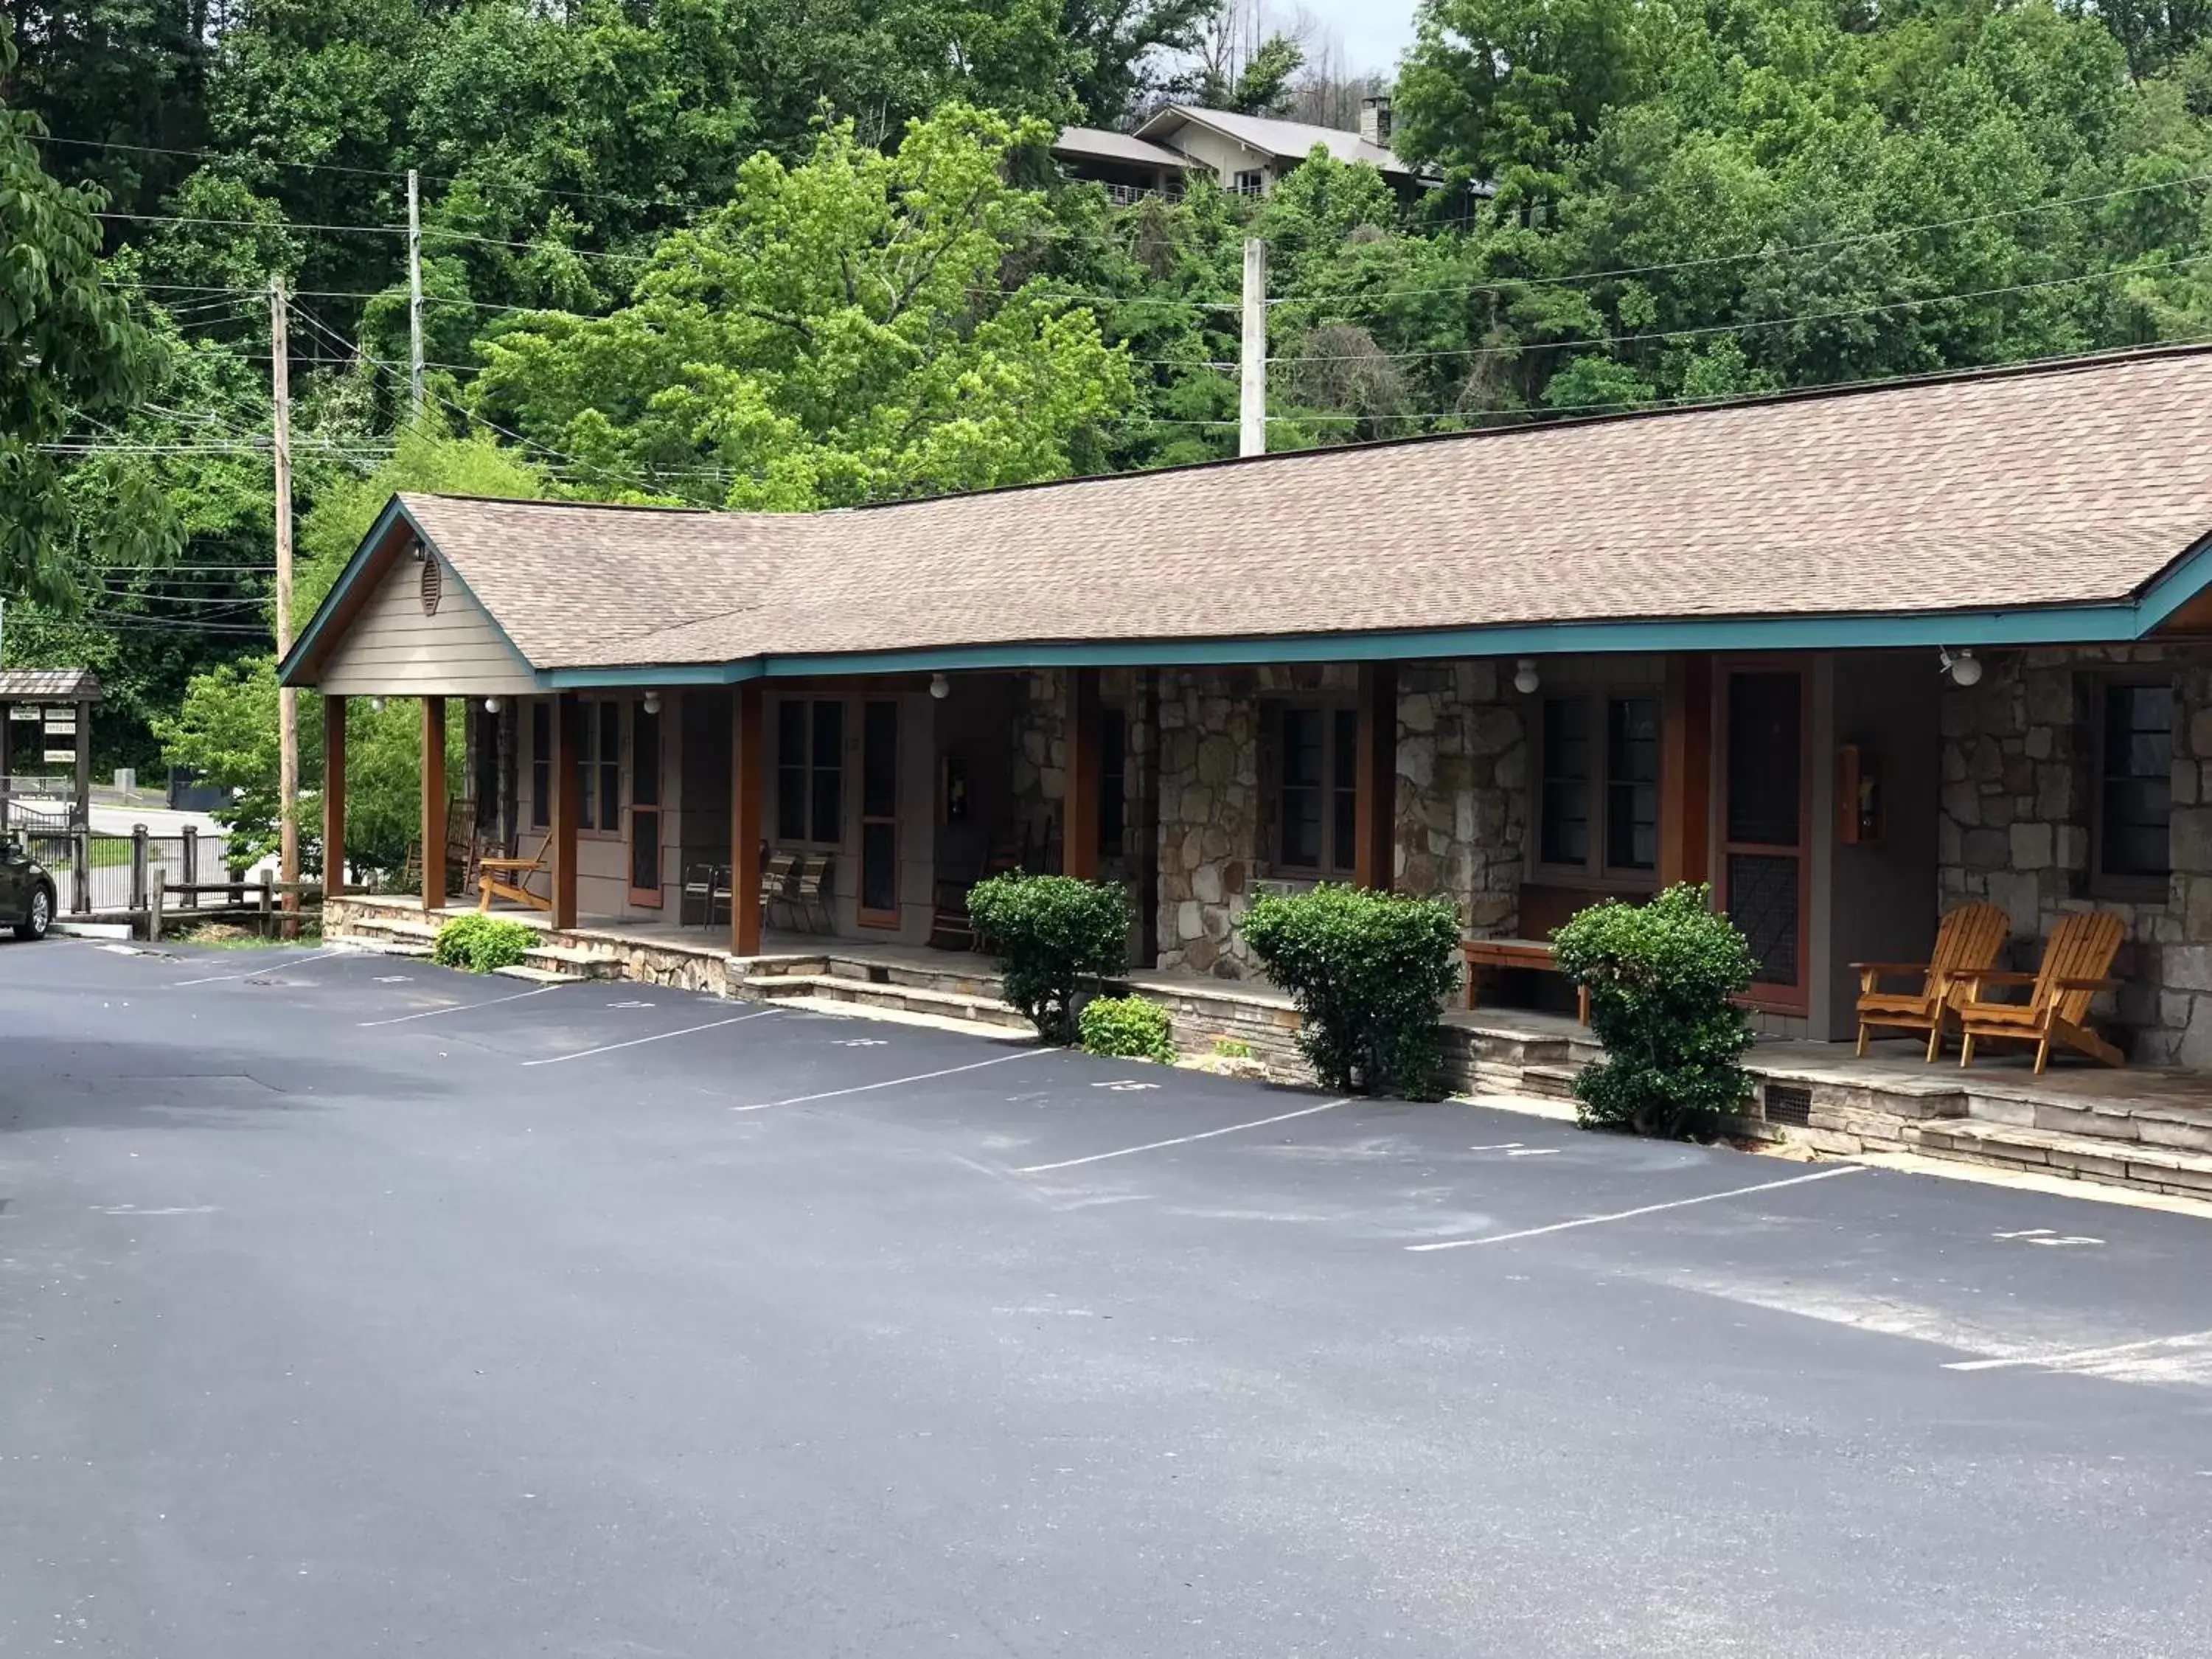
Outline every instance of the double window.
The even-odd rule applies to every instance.
[[[1540,781],[1536,843],[1540,865],[1557,872],[1578,872],[1592,878],[1650,879],[1656,871],[1659,809],[1659,703],[1656,696],[1577,693],[1543,699],[1540,732]]]
[[[1354,870],[1356,852],[1358,715],[1354,708],[1328,704],[1291,703],[1280,706],[1274,713],[1276,781],[1274,793],[1273,864],[1283,872],[1321,876],[1347,876]]]
[[[578,708],[582,742],[577,781],[580,790],[579,829],[586,832],[619,833],[621,827],[621,703],[610,700],[584,700]],[[530,823],[534,829],[547,829],[553,820],[556,701],[544,697],[530,704]]]
[[[793,699],[780,702],[777,712],[777,795],[776,837],[779,842],[835,847],[842,841],[843,722],[845,708],[841,701]]]
[[[614,835],[622,829],[622,703],[611,699],[584,699],[578,713],[581,723],[580,763],[580,830]]]
[[[2094,824],[2094,868],[2097,878],[2118,896],[2131,896],[2137,889],[2144,897],[2162,897],[2170,866],[2171,776],[2172,753],[2173,694],[2171,684],[2115,682],[2100,687],[2098,792]]]

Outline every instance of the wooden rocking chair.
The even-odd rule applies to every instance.
[[[2087,1027],[2090,1003],[2100,992],[2118,989],[2124,981],[2106,976],[2125,936],[2120,918],[2106,913],[2075,913],[2063,918],[2046,945],[2040,969],[2034,975],[1985,970],[1960,975],[1966,994],[1955,1005],[1963,1036],[1961,1067],[1971,1064],[1977,1039],[2001,1038],[2035,1043],[2034,1073],[2044,1073],[2054,1041],[2117,1068],[2125,1063],[2121,1051]],[[2030,986],[2028,1001],[2015,1004],[1987,999],[1987,986]]]
[[[1944,1024],[1967,972],[1993,969],[2009,934],[2009,917],[2002,908],[1987,904],[1968,904],[1952,910],[1942,918],[1928,963],[1856,962],[1849,965],[1861,975],[1856,1053],[1864,1057],[1874,1029],[1928,1032],[1926,1060],[1933,1062],[1940,1053]],[[1908,991],[1883,991],[1880,982],[1886,976],[1919,975],[1919,988]]]
[[[483,857],[478,860],[479,911],[488,911],[495,897],[507,898],[535,910],[551,911],[551,896],[541,896],[528,890],[527,880],[545,869],[552,834],[549,829],[540,838],[536,854],[530,857]]]

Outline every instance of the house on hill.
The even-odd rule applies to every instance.
[[[1231,194],[1261,198],[1320,146],[1340,161],[1372,165],[1409,201],[1442,183],[1432,169],[1413,167],[1401,160],[1391,147],[1391,100],[1382,95],[1363,100],[1361,127],[1358,133],[1300,122],[1246,115],[1186,104],[1167,104],[1153,112],[1130,134],[1076,127],[1062,129],[1051,151],[1071,178],[1103,184],[1115,199],[1127,204],[1149,195],[1177,196],[1189,177],[1203,172]]]

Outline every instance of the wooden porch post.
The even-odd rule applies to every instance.
[[[1658,873],[1662,885],[1710,880],[1711,874],[1708,829],[1712,765],[1712,663],[1709,653],[1689,653],[1671,658],[1668,665],[1662,709],[1660,774]]]
[[[739,682],[733,691],[731,828],[731,951],[735,957],[748,957],[760,956],[763,944],[762,848],[764,830],[765,750],[763,687],[758,680]]]
[[[1395,664],[1366,664],[1358,670],[1354,881],[1359,887],[1389,891],[1395,878],[1395,825],[1397,734],[1397,678]]]
[[[582,705],[573,693],[556,693],[553,704],[551,774],[552,806],[549,924],[555,928],[571,929],[578,926],[578,860],[581,779],[580,761]]]
[[[325,776],[323,793],[323,882],[325,901],[343,895],[345,881],[346,769],[346,730],[347,699],[342,695],[325,694],[323,698]],[[196,872],[187,871],[186,882],[197,880]]]
[[[1070,673],[1062,869],[1066,875],[1085,880],[1096,879],[1099,866],[1099,819],[1102,780],[1099,687],[1099,671],[1094,667],[1078,667]]]
[[[446,851],[448,836],[446,772],[445,698],[441,696],[426,696],[422,698],[421,834],[422,902],[425,912],[441,910],[446,896]]]

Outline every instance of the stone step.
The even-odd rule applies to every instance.
[[[370,915],[356,917],[353,926],[355,933],[373,937],[383,937],[395,939],[418,940],[426,944],[434,941],[441,929],[441,925],[393,916]]]
[[[2068,1176],[2111,1184],[2202,1198],[2212,1195],[2212,1155],[2172,1148],[2127,1143],[2106,1136],[2077,1134],[1972,1119],[1931,1120],[1907,1128],[1907,1143],[1923,1153],[2008,1168]]]
[[[426,943],[351,933],[324,935],[325,947],[346,947],[380,955],[416,959],[428,959],[431,953],[430,946]]]
[[[502,966],[494,970],[497,975],[541,985],[576,983],[584,982],[589,976],[558,968],[544,968],[526,963]]]
[[[883,1009],[957,1019],[1006,1029],[1028,1029],[1029,1022],[1016,1010],[997,999],[934,990],[923,987],[873,983],[831,974],[777,975],[750,981],[744,988],[766,1000],[781,1002],[802,998],[834,1000],[858,1010]]]
[[[732,980],[739,982],[827,973],[830,969],[829,959],[823,956],[741,958],[732,958]]]
[[[623,965],[620,959],[577,947],[548,945],[530,947],[524,952],[525,963],[567,977],[581,980],[621,978]]]
[[[1584,1067],[1553,1063],[1525,1066],[1520,1073],[1519,1092],[1547,1098],[1573,1099],[1572,1081]]]
[[[1992,1093],[1968,1085],[1968,1115],[1973,1120],[2114,1142],[2212,1154],[2212,1106],[2145,1098],[2051,1098],[2019,1092]]]
[[[830,957],[827,961],[826,972],[836,977],[869,984],[915,987],[965,995],[996,998],[1000,981],[996,975],[978,975],[951,969],[939,969],[860,958]]]

